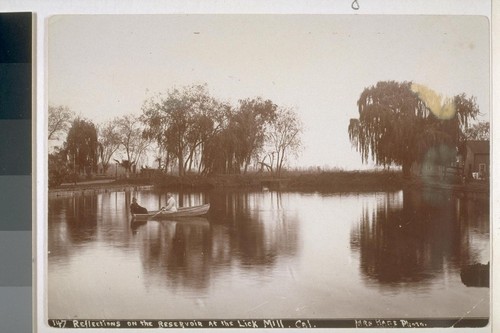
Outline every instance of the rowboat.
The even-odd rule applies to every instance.
[[[193,217],[206,215],[208,212],[211,204],[204,204],[204,205],[188,207],[179,207],[176,212],[171,212],[158,210],[156,211],[151,211],[147,214],[133,214],[133,221],[141,221],[153,219],[155,220],[168,219],[188,217]]]

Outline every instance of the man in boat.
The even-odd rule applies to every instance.
[[[161,208],[162,211],[165,212],[177,212],[177,205],[175,200],[172,194],[171,193],[167,193],[167,206]]]
[[[141,206],[137,203],[137,200],[134,196],[132,199],[132,203],[130,206],[130,210],[132,214],[148,214],[148,213],[147,209]]]

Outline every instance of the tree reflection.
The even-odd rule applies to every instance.
[[[146,284],[157,283],[166,285],[172,288],[204,289],[209,287],[211,279],[231,267],[260,272],[272,268],[278,257],[295,254],[297,246],[296,228],[288,228],[285,224],[295,224],[296,220],[286,218],[282,210],[271,209],[263,211],[279,216],[263,216],[262,205],[255,196],[247,193],[219,193],[210,195],[211,210],[209,217],[205,221],[186,219],[175,221],[150,222],[142,228],[141,249],[141,259],[145,273]]]
[[[142,265],[146,272],[146,283],[158,282],[160,284],[165,284],[174,289],[179,286],[195,289],[201,289],[206,287],[208,282],[210,257],[206,253],[210,243],[209,236],[209,226],[208,221],[190,220],[183,220],[181,221],[166,221],[158,222],[150,221],[147,226],[146,233],[143,233],[141,256]]]
[[[50,198],[49,205],[48,244],[51,258],[58,256],[68,260],[77,256],[87,249],[96,247],[116,250],[125,258],[139,255],[146,285],[156,284],[165,285],[172,289],[197,290],[208,288],[213,278],[232,268],[263,274],[272,269],[280,258],[292,256],[298,251],[298,220],[283,209],[281,202],[281,194],[276,192],[258,193],[236,192],[211,192],[206,194],[205,201],[212,203],[208,218],[186,219],[175,221],[151,221],[139,223],[132,222],[128,208],[131,200],[132,192],[126,191],[79,195],[70,197]],[[158,194],[133,193],[150,206],[158,201]],[[203,196],[183,194],[183,201],[198,204]]]
[[[445,269],[459,270],[481,259],[474,248],[476,240],[471,239],[471,232],[479,227],[481,236],[487,233],[488,217],[487,199],[480,203],[466,197],[458,198],[447,192],[423,190],[421,191],[403,191],[401,200],[394,200],[394,195],[388,194],[384,200],[378,203],[376,208],[364,207],[359,223],[351,232],[351,248],[359,253],[361,270],[368,281],[374,281],[382,285],[399,285],[407,283],[427,284]],[[479,244],[483,249],[486,244]]]
[[[252,269],[269,268],[275,264],[277,258],[281,256],[289,256],[295,254],[298,245],[297,220],[293,217],[285,214],[281,206],[281,192],[269,192],[264,195],[256,195],[249,193],[225,193],[220,196],[212,196],[214,218],[217,222],[213,225],[223,228],[213,237],[219,237],[213,242],[228,244],[232,258],[243,267],[251,267]]]
[[[76,196],[60,198],[56,200],[51,200],[48,210],[49,227],[48,238],[49,250],[52,256],[64,255],[72,251],[73,246],[95,240],[96,234],[97,215],[98,204],[96,196],[74,195]]]

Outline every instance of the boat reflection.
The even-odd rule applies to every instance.
[[[142,226],[143,226],[147,224],[147,220],[143,221],[138,221],[134,219],[132,219],[130,223],[130,227],[133,233],[136,234],[138,229]]]

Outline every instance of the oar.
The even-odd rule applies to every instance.
[[[163,208],[160,210],[155,214],[151,217],[149,218],[151,219],[155,217],[163,211]]]

